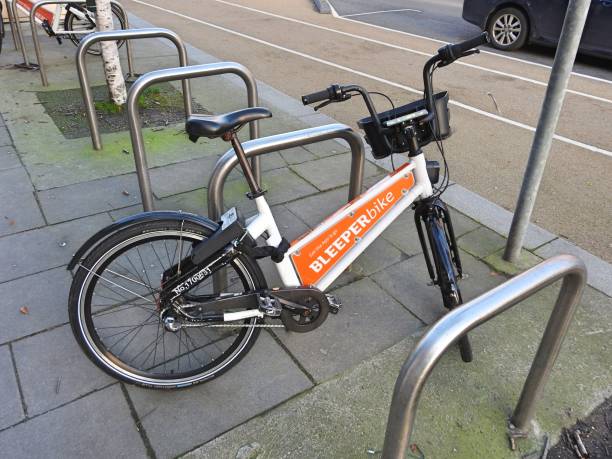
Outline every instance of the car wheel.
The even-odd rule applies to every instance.
[[[523,12],[515,8],[510,7],[502,9],[493,13],[488,22],[487,30],[491,38],[491,42],[495,48],[502,50],[515,50],[520,48],[526,43],[529,33],[529,26],[527,18]]]

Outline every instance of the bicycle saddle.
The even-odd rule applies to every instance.
[[[262,107],[253,107],[219,115],[206,116],[204,115],[191,115],[186,122],[186,131],[191,141],[195,142],[202,136],[210,138],[220,137],[227,132],[255,120],[272,117],[272,113],[266,108]]]

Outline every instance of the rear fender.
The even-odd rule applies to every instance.
[[[84,258],[91,249],[116,232],[137,224],[144,223],[156,220],[164,220],[187,221],[203,227],[212,232],[214,232],[219,228],[219,224],[205,217],[190,213],[174,211],[154,211],[150,212],[144,212],[126,217],[102,229],[88,239],[75,253],[67,267],[68,270],[73,270],[77,263]]]

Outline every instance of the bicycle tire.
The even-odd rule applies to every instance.
[[[68,10],[64,19],[64,29],[68,31],[75,30],[75,21],[79,21],[78,17]],[[120,8],[113,4],[111,4],[112,13],[115,19],[119,24],[121,29],[126,29],[126,24],[125,19]],[[67,34],[67,38],[76,46],[78,46],[81,40],[84,35]],[[101,52],[99,48],[90,47],[86,53],[95,56],[100,56]],[[87,24],[86,29],[87,30],[91,29],[92,33],[96,30],[91,24]],[[119,40],[116,47],[120,48],[125,42],[125,40]]]
[[[188,387],[216,378],[238,363],[251,349],[259,334],[261,328],[244,325],[258,325],[262,319],[251,318],[236,324],[236,328],[182,328],[178,331],[168,331],[163,324],[154,286],[150,279],[161,279],[160,273],[188,254],[192,245],[211,236],[211,231],[194,223],[171,220],[158,220],[131,226],[121,230],[99,243],[79,265],[71,286],[68,309],[71,327],[78,344],[90,360],[109,375],[127,383],[153,389],[172,389]],[[227,283],[239,292],[266,288],[265,279],[257,263],[244,255],[239,255],[227,266],[228,273],[235,272],[237,281]],[[154,251],[142,256],[142,251],[150,244]],[[206,281],[188,291],[193,294],[200,287],[205,287]],[[175,246],[167,246],[167,240],[177,241]],[[134,247],[140,258],[140,263],[134,253]],[[142,286],[150,293],[144,293]]]
[[[445,308],[451,310],[461,305],[463,302],[452,258],[449,242],[449,236],[446,230],[446,222],[443,213],[436,207],[434,213],[430,218],[431,219],[427,226],[430,245],[432,251],[438,282],[441,292]],[[457,342],[460,352],[462,360],[467,363],[473,361],[473,352],[469,338],[466,333]]]

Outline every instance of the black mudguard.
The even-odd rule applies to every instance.
[[[137,224],[158,220],[166,220],[187,221],[201,226],[214,233],[219,228],[219,224],[205,217],[196,214],[174,211],[153,211],[151,212],[144,212],[123,218],[99,231],[88,239],[75,253],[67,267],[68,270],[73,270],[77,263],[84,258],[91,249],[107,238],[118,231]]]

